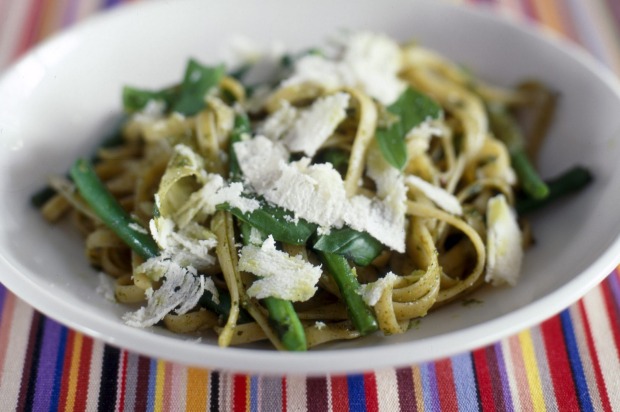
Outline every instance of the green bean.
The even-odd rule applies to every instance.
[[[516,208],[518,215],[525,215],[541,208],[562,197],[580,190],[589,184],[593,179],[591,172],[585,168],[579,166],[575,166],[556,177],[548,181],[549,194],[545,199],[523,198],[517,199]]]
[[[317,251],[321,259],[325,264],[329,272],[335,281],[345,302],[346,307],[354,326],[362,335],[366,335],[376,331],[378,328],[377,322],[370,308],[366,305],[361,296],[358,292],[360,285],[349,264],[346,258],[340,255]]]
[[[525,146],[525,141],[522,133],[516,122],[506,110],[505,106],[498,104],[489,104],[487,107],[491,127],[495,136],[506,144],[511,158],[512,165],[518,177],[521,186],[526,193],[531,197],[537,199],[542,199],[549,195],[549,189],[546,184],[540,177],[531,163],[526,153]]]

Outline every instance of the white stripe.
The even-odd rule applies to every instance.
[[[30,329],[32,324],[33,309],[28,305],[19,299],[15,298],[15,306],[13,316],[10,320],[11,329],[5,356],[4,366],[2,371],[0,371],[0,397],[3,405],[17,405],[21,383],[24,365],[26,351],[28,346]]]
[[[306,399],[307,395],[306,381],[306,377],[302,375],[296,376],[287,376],[286,385],[287,409],[293,411],[306,411],[307,409]]]
[[[618,358],[618,350],[615,345],[614,338],[612,333],[613,327],[610,322],[602,293],[601,286],[599,286],[586,295],[583,300],[586,311],[586,316],[590,325],[595,348],[598,357],[605,385],[613,410],[620,411],[620,361]]]
[[[388,412],[393,411],[400,410],[400,406],[398,388],[398,382],[395,368],[391,368],[389,369],[375,371],[377,394],[379,410]]]
[[[519,395],[519,391],[517,383],[515,369],[512,356],[512,352],[509,338],[508,338],[501,341],[501,346],[503,354],[507,377],[513,406],[513,410],[518,411],[522,410],[521,400]]]
[[[103,353],[105,345],[102,341],[97,340],[93,340],[92,353],[91,352],[89,382],[87,391],[86,410],[97,410],[99,397],[99,392],[100,388],[102,367]]]
[[[172,386],[171,390],[172,398],[170,401],[170,408],[174,411],[186,411],[186,402],[187,398],[186,394],[187,382],[187,367],[175,363],[171,363],[171,373],[172,375],[171,380]]]
[[[31,1],[27,0],[14,1],[7,1],[4,7],[6,12],[0,26],[0,71],[9,65],[21,39],[21,30],[24,26],[28,11],[30,7]]]
[[[584,320],[582,317],[577,305],[574,305],[569,308],[573,325],[573,329],[577,343],[579,354],[591,401],[594,411],[603,410],[603,408],[597,383],[595,371],[593,365],[593,361],[588,348],[586,334],[583,325]]]
[[[332,396],[334,396],[333,392],[332,391],[332,378],[329,374],[326,378],[326,394],[328,405],[328,412],[333,412],[333,405]]]
[[[76,20],[82,20],[96,13],[99,9],[103,7],[103,4],[99,5],[100,0],[79,0],[76,15]],[[103,3],[103,0],[101,0],[101,3]]]
[[[233,391],[233,381],[234,375],[231,373],[220,373],[219,378],[219,410],[224,412],[232,410],[232,406],[230,403]]]

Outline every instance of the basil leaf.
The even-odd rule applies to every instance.
[[[303,219],[299,219],[295,224],[293,213],[280,207],[269,204],[263,200],[259,198],[260,207],[251,212],[244,213],[237,208],[232,207],[226,203],[217,206],[217,209],[229,211],[240,220],[249,224],[263,233],[267,235],[271,234],[275,240],[286,243],[296,245],[304,245],[317,228],[317,225],[309,222]]]
[[[406,134],[413,128],[430,118],[436,119],[442,114],[442,109],[436,102],[426,95],[410,87],[408,87],[394,103],[387,107],[387,111],[397,116],[398,120],[388,126],[377,128],[376,137],[381,151],[384,157],[390,164],[398,169],[402,170],[406,164],[407,158],[405,139]]]
[[[252,133],[249,119],[246,114],[236,114],[234,121],[234,126],[229,143],[229,174],[232,181],[240,181],[242,174],[234,148],[234,144],[241,141],[243,135]]]
[[[345,228],[332,230],[329,234],[320,236],[313,246],[313,249],[328,253],[342,255],[349,259],[354,261],[358,266],[367,266],[381,253],[384,248],[380,242],[366,232],[360,232],[348,227],[343,227]]]
[[[189,116],[196,114],[205,107],[204,98],[208,91],[217,85],[226,71],[223,65],[212,67],[202,65],[194,59],[190,59],[186,67],[184,78],[179,91],[179,95],[172,107],[173,111]]]
[[[349,162],[349,153],[344,150],[335,148],[329,148],[322,151],[318,154],[316,159],[316,163],[331,163],[334,168],[342,175],[345,175],[347,171]]]
[[[167,111],[172,105],[178,93],[178,86],[174,86],[157,91],[146,90],[125,86],[122,92],[122,97],[124,110],[129,113],[140,111],[152,100],[159,100],[164,102]]]

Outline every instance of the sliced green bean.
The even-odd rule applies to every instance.
[[[496,137],[506,144],[511,158],[512,165],[518,177],[521,186],[526,193],[531,197],[537,199],[542,199],[549,195],[549,189],[544,181],[542,180],[529,160],[525,148],[525,141],[522,133],[516,122],[507,111],[504,105],[497,104],[489,104],[487,107],[491,128]]]
[[[346,258],[340,255],[322,252],[318,251],[319,256],[326,266],[329,272],[335,281],[345,302],[347,310],[355,328],[363,335],[369,334],[378,330],[377,322],[372,312],[363,300],[361,295],[358,292],[360,285],[349,264]]]
[[[591,172],[587,169],[580,166],[575,166],[558,176],[548,181],[549,194],[545,199],[525,198],[518,198],[516,204],[516,208],[518,215],[525,215],[546,206],[551,203],[569,194],[579,191],[588,185],[593,179]]]

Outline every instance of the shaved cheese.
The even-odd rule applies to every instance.
[[[361,285],[358,291],[364,301],[367,305],[372,306],[376,305],[386,289],[393,287],[394,284],[398,277],[397,275],[390,271],[383,278],[379,278],[377,281],[366,284]]]
[[[334,132],[339,123],[346,117],[346,111],[349,101],[349,95],[345,93],[338,93],[333,95],[327,96],[316,100],[309,109],[301,111],[298,117],[292,127],[284,137],[283,142],[291,152],[302,152],[308,156],[312,157],[320,147]]]
[[[330,92],[344,87],[359,87],[372,97],[387,105],[395,101],[404,90],[406,86],[404,82],[397,77],[402,65],[402,52],[399,45],[387,36],[368,32],[356,32],[344,38],[344,51],[338,60],[329,60],[323,56],[309,55],[302,58],[295,63],[294,74],[281,84],[285,87],[309,83],[318,85]]]
[[[298,117],[298,110],[287,101],[283,100],[279,109],[272,114],[259,126],[258,131],[260,133],[274,141],[281,139],[293,126]]]
[[[407,184],[423,193],[427,198],[434,202],[437,206],[450,213],[456,215],[462,215],[463,211],[459,200],[453,195],[444,189],[438,186],[436,186],[415,175],[410,175],[405,178],[406,185]]]
[[[520,272],[523,256],[521,233],[517,222],[516,215],[507,202],[504,195],[501,194],[489,199],[487,207],[487,267],[485,280],[495,285],[499,285],[507,283],[513,287],[516,283]]]
[[[261,278],[253,283],[247,291],[249,296],[260,299],[268,297],[275,297],[292,301],[305,301],[310,299],[315,293],[317,289],[316,285],[322,273],[320,266],[315,266],[298,256],[293,257],[276,249],[273,237],[269,236],[261,246],[247,245],[241,249],[238,266],[239,270],[247,271]]]
[[[214,295],[214,301],[219,301],[216,289],[211,279],[197,274],[196,269],[190,266],[182,267],[164,254],[144,262],[141,269],[148,272],[152,271],[162,273],[165,279],[162,285],[151,294],[146,306],[135,311],[126,313],[123,318],[127,325],[137,327],[147,327],[156,324],[167,314],[174,310],[176,314],[184,314],[197,305],[200,298],[205,290],[209,290]]]
[[[345,223],[357,231],[366,231],[382,243],[399,252],[404,251],[405,231],[406,189],[398,171],[388,165],[382,171],[376,170],[375,177],[380,183],[382,197],[370,198],[361,195],[348,199],[342,178],[331,164],[310,164],[310,158],[303,158],[297,162],[286,163],[285,157],[279,151],[284,150],[277,142],[273,142],[262,135],[253,139],[236,143],[234,149],[247,182],[260,195],[270,202],[293,212],[296,218],[302,218],[319,225],[324,234],[331,227],[341,228]]]

